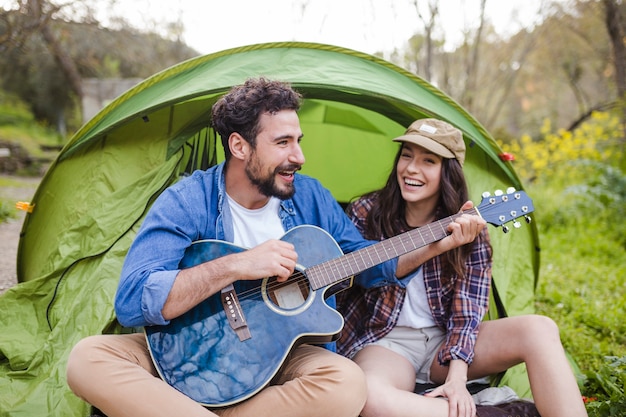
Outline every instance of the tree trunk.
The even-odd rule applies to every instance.
[[[478,68],[480,57],[480,48],[482,41],[482,33],[484,28],[486,0],[481,0],[480,5],[480,13],[479,26],[476,32],[472,47],[472,51],[471,58],[467,64],[467,83],[464,95],[464,104],[471,113],[473,111],[474,99],[476,92],[476,88],[478,73]]]
[[[427,81],[432,82],[433,49],[433,43],[432,34],[438,15],[438,0],[432,1],[429,4],[429,12],[430,14],[429,19],[425,19],[421,13],[418,6],[418,1],[414,0],[413,4],[417,12],[418,16],[424,25],[425,29],[426,59],[425,57],[424,75],[423,76]]]
[[[83,97],[82,84],[82,79],[74,62],[70,55],[65,51],[52,32],[49,26],[48,25],[41,27],[41,34],[50,51],[61,68],[65,76],[68,80],[72,90],[81,101]]]
[[[38,28],[45,43],[67,79],[72,90],[81,101],[83,96],[82,85],[82,79],[74,61],[54,35],[51,29],[48,20]],[[43,9],[42,4],[46,0],[28,0],[28,9],[37,22],[43,14]]]
[[[626,45],[625,41],[626,37],[626,32],[623,19],[621,15],[620,1],[616,0],[603,0],[605,11],[605,18],[606,26],[612,46],[615,71],[615,79],[617,90],[619,103],[621,108],[622,136],[622,143],[626,144]]]

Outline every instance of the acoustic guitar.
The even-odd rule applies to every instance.
[[[298,265],[295,272],[287,281],[279,283],[272,277],[251,281],[238,281],[202,302],[186,313],[174,319],[167,325],[146,327],[145,332],[151,357],[161,378],[176,389],[206,407],[221,407],[233,405],[252,397],[270,383],[294,348],[303,343],[320,344],[334,341],[338,338],[344,323],[342,316],[326,302],[327,298],[350,285],[353,276],[369,268],[444,238],[448,233],[446,228],[460,213],[344,255],[338,245],[328,233],[316,226],[302,225],[289,230],[281,239],[294,245],[298,254]],[[516,219],[523,216],[530,222],[529,214],[534,210],[531,201],[522,190],[482,197],[481,205],[463,212],[481,216],[490,224],[508,229],[505,223],[512,222],[517,228],[520,224]],[[184,269],[224,256],[247,250],[231,243],[217,240],[203,240],[192,243],[179,266]]]

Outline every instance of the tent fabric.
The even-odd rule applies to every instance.
[[[289,82],[305,96],[300,118],[304,136],[302,145],[307,161],[302,172],[318,178],[343,203],[384,184],[398,145],[390,141],[416,118],[436,117],[447,121],[461,129],[468,148],[465,168],[473,201],[479,203],[483,192],[509,188],[524,189],[510,162],[501,161],[497,144],[481,124],[445,94],[422,79],[380,58],[335,46],[309,43],[286,42],[251,45],[195,58],[159,72],[121,95],[98,113],[70,139],[44,177],[33,198],[34,211],[25,217],[18,252],[18,284],[0,297],[0,416],[88,416],[89,406],[69,392],[65,380],[65,365],[71,346],[87,335],[138,330],[121,328],[116,321],[112,301],[125,254],[149,206],[164,188],[196,169],[203,169],[223,159],[221,147],[208,123],[211,105],[232,86],[243,82],[246,78],[264,76]],[[493,274],[502,302],[509,315],[532,313],[538,269],[538,237],[534,223],[506,235],[495,229],[490,230],[495,252]],[[503,380],[523,397],[530,396],[523,368],[515,367]],[[492,307],[489,318],[496,317],[496,308]]]

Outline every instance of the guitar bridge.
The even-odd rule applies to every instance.
[[[232,284],[221,290],[221,300],[228,322],[239,338],[240,341],[244,341],[251,338],[251,335],[237,296]]]

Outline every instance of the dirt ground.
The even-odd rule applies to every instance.
[[[17,250],[20,234],[25,213],[20,211],[16,218],[0,223],[0,295],[8,289],[15,285],[17,281],[16,263],[17,259]],[[19,201],[30,201],[35,192],[41,178],[18,177],[14,177],[15,181],[21,184],[17,187],[0,187],[0,198],[8,201],[13,204]]]

